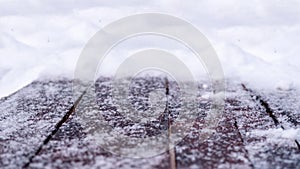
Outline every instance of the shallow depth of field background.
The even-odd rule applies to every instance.
[[[6,96],[28,84],[38,78],[57,76],[65,76],[72,77],[74,68],[78,57],[82,49],[87,42],[96,32],[109,23],[126,16],[139,13],[150,12],[164,13],[179,17],[188,21],[196,26],[209,40],[213,45],[222,63],[226,78],[237,78],[255,87],[278,88],[285,90],[300,87],[299,73],[300,69],[300,47],[300,1],[295,0],[285,1],[281,0],[249,1],[230,0],[226,1],[219,0],[215,1],[175,1],[171,0],[163,1],[89,1],[47,0],[43,1],[35,0],[20,1],[10,0],[0,0],[0,97]],[[176,42],[170,42],[162,37],[146,36],[132,39],[113,50],[103,69],[104,75],[111,75],[123,59],[131,53],[143,48],[154,47],[167,50],[177,55],[194,71],[197,76],[205,75],[198,63],[194,63],[189,51]]]

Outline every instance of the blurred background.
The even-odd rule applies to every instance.
[[[81,51],[90,38],[104,26],[120,18],[134,14],[149,12],[164,13],[179,17],[195,25],[208,39],[216,50],[221,62],[227,79],[238,79],[254,87],[287,90],[300,87],[300,80],[299,76],[300,68],[300,9],[300,0],[285,1],[281,0],[267,0],[263,1],[257,0],[246,1],[232,0],[213,0],[209,1],[195,0],[177,1],[171,0],[135,1],[131,0],[127,1],[104,1],[46,0],[42,1],[36,0],[25,0],[21,1],[11,0],[0,0],[0,97],[6,96],[39,78],[45,78],[62,76],[72,78],[76,63]],[[206,75],[203,68],[199,68],[199,64],[194,62],[191,52],[181,44],[166,38],[155,36],[145,36],[134,38],[124,42],[112,50],[102,69],[103,75],[113,75],[114,71],[122,61],[133,52],[145,48],[157,48],[169,50],[174,53],[195,72],[196,76]]]

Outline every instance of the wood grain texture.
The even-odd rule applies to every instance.
[[[181,102],[190,98],[182,98],[177,84],[169,80],[167,90],[165,79],[156,77],[136,78],[130,85],[128,101],[135,110],[143,111],[150,110],[151,104],[160,104],[164,102],[164,93],[168,92],[166,108],[159,109],[151,114],[145,123],[136,123],[130,116],[130,112],[121,112],[116,105],[116,100],[121,100],[122,96],[113,96],[112,91],[117,87],[126,89],[126,83],[120,81],[117,86],[112,86],[111,78],[101,78],[84,94],[73,112],[74,100],[72,90],[72,81],[66,79],[45,81],[37,81],[27,86],[9,97],[0,99],[0,168],[22,168],[28,162],[27,168],[99,168],[103,169],[118,168],[159,168],[166,169],[175,165],[170,162],[170,151],[166,151],[153,157],[147,158],[134,158],[124,157],[110,150],[97,140],[94,134],[101,128],[110,127],[113,131],[110,136],[116,132],[134,138],[142,138],[163,134],[162,142],[168,141],[168,128],[182,111],[181,106],[189,102]],[[196,112],[197,116],[193,122],[188,134],[177,144],[171,154],[176,160],[176,168],[300,168],[300,151],[296,144],[300,113],[299,108],[298,91],[279,91],[253,90],[244,85],[231,81],[227,84],[225,106],[225,110],[213,134],[206,140],[201,139],[204,131],[204,120],[210,108],[212,92],[207,82],[200,82],[197,93],[198,106],[190,109]],[[160,90],[160,95],[152,96],[153,91]],[[105,120],[105,124],[100,123],[99,119]],[[51,135],[49,142],[44,140]],[[69,112],[70,117],[65,115]],[[134,142],[128,144],[138,144]],[[277,124],[274,118],[278,120]],[[66,116],[66,120],[62,120]],[[61,121],[61,125],[57,126]]]

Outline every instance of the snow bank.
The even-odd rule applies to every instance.
[[[95,1],[71,3],[67,0],[24,1],[2,0],[0,6],[0,97],[8,95],[41,76],[57,75],[72,76],[77,59],[82,49],[86,43],[99,29],[113,21],[128,15],[145,12],[154,12],[165,13],[180,17],[194,24],[211,41],[219,56],[227,78],[239,78],[255,87],[276,88],[286,90],[300,86],[300,81],[298,77],[300,69],[299,45],[300,39],[300,1],[295,0],[287,1],[273,0],[261,1],[257,0],[247,1],[230,0],[225,2],[221,0],[213,1],[173,1],[169,0],[162,2],[158,0],[146,2],[127,1],[122,2],[118,1]],[[118,51],[114,51],[106,63],[111,64],[104,72],[111,74],[121,61],[122,57],[137,49],[156,46],[169,49],[182,56],[189,55],[182,47],[178,48],[174,43],[170,44],[157,41],[153,38],[145,37],[142,41],[138,39]],[[194,63],[192,59],[182,58],[193,71],[199,71],[198,75],[202,74],[203,69],[198,69],[198,63]]]

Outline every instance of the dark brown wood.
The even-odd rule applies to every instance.
[[[260,95],[256,92],[242,85],[243,91],[239,90],[239,94],[234,97],[241,101],[240,104],[245,106],[237,106],[238,109],[242,109],[242,111],[235,111],[237,119],[237,123],[244,140],[245,146],[248,152],[248,155],[255,167],[256,168],[300,168],[300,152],[293,138],[285,137],[284,135],[285,131],[280,123],[280,119],[277,115],[272,109],[270,105],[264,100],[265,96]],[[252,100],[257,104],[248,104]]]
[[[245,85],[233,82],[227,85],[225,105],[225,110],[215,130],[207,139],[203,139],[205,118],[211,105],[212,92],[210,86],[203,83],[199,84],[198,97],[199,101],[198,107],[193,109],[197,114],[189,133],[175,147],[172,152],[166,151],[156,156],[148,158],[127,158],[111,152],[108,148],[99,143],[94,134],[102,127],[110,127],[129,137],[140,138],[154,136],[165,132],[168,141],[170,133],[170,127],[181,112],[181,104],[185,104],[182,99],[189,100],[179,95],[178,85],[172,81],[165,82],[165,78],[149,77],[134,79],[131,84],[128,100],[136,110],[144,111],[149,109],[151,103],[164,103],[164,98],[156,98],[150,103],[150,93],[159,89],[168,97],[166,104],[168,112],[163,109],[158,112],[154,118],[146,123],[138,124],[126,114],[119,112],[116,100],[122,100],[121,96],[113,96],[111,92],[115,90],[110,78],[101,78],[80,98],[73,98],[72,81],[66,79],[47,81],[38,81],[31,84],[12,95],[8,97],[0,99],[0,168],[105,168],[170,168],[175,165],[170,162],[175,157],[176,168],[300,168],[300,151],[297,144],[297,138],[293,138],[288,132],[299,132],[299,98],[297,90],[285,91],[254,90]],[[120,80],[117,84],[120,89],[126,89],[127,84]],[[106,121],[105,125],[100,123],[99,119]],[[78,99],[78,105],[73,101]],[[138,118],[137,114],[132,114]]]
[[[72,83],[70,80],[62,79],[63,80],[49,81],[36,81],[10,96],[0,103],[0,155],[0,168],[20,168],[28,162],[30,156],[34,154],[43,143],[43,142],[54,128],[56,124],[72,106],[73,103],[72,98]]]

